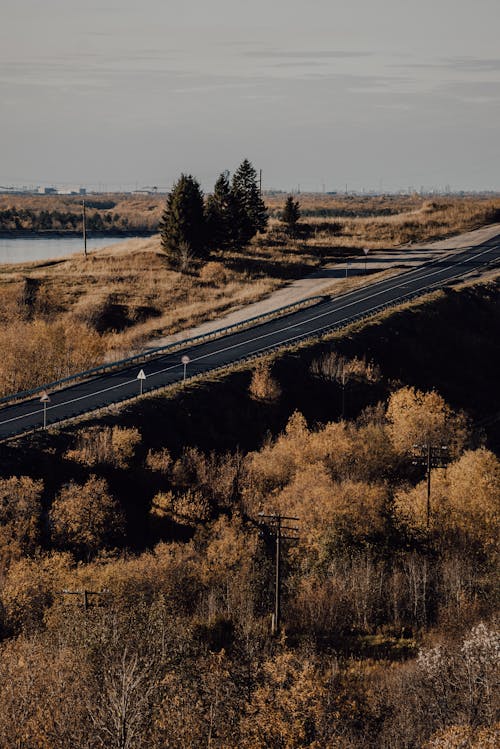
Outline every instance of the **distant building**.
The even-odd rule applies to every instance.
[[[43,189],[43,194],[50,195],[57,194],[57,189],[53,187],[46,187],[44,188]]]

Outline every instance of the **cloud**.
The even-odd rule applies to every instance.
[[[459,57],[452,57],[448,58],[443,58],[435,61],[422,63],[423,62],[413,62],[393,64],[392,67],[399,67],[417,69],[446,69],[472,73],[479,72],[500,72],[500,58]]]
[[[262,50],[252,50],[244,53],[244,56],[255,58],[276,59],[317,60],[340,59],[345,59],[369,57],[375,53],[368,51],[316,50],[276,50],[264,49]]]

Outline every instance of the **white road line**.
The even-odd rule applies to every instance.
[[[192,359],[195,362],[257,341],[315,321],[329,315],[340,312],[356,304],[360,304],[383,294],[408,285],[408,279],[407,274],[401,274],[405,276],[404,282],[397,284],[358,299],[354,300],[343,306],[333,309],[279,329],[208,353]],[[103,393],[126,386],[135,382],[135,378],[112,386],[65,401],[48,406],[47,410],[63,407],[91,397],[95,397]],[[412,281],[421,281],[444,272],[442,267],[430,273],[419,276],[417,274],[426,268],[421,268],[409,271],[408,274],[414,273],[418,276]],[[1,425],[32,416],[43,413],[43,408],[8,419],[0,422]],[[153,377],[182,366],[178,363],[152,373],[148,376]],[[466,263],[478,258],[496,248],[492,247],[463,260]],[[283,345],[302,337],[302,334],[280,341],[277,345]],[[333,325],[339,325],[350,320],[347,316]],[[379,308],[375,306],[367,310],[362,314],[369,314]],[[312,335],[322,330],[320,326],[306,335]],[[268,349],[270,347],[263,347],[252,353],[259,353]],[[445,280],[449,281],[461,276],[463,272]],[[446,269],[451,268],[455,263],[450,263]],[[385,280],[377,283],[384,284]]]

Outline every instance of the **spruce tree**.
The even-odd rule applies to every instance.
[[[206,204],[206,218],[208,245],[212,248],[217,249],[224,249],[231,246],[235,243],[236,234],[235,230],[237,225],[237,214],[235,202],[229,180],[229,171],[224,171],[219,177],[214,187],[214,192],[208,198]]]
[[[250,161],[245,159],[234,174],[232,182],[232,191],[235,207],[237,226],[237,241],[239,245],[246,245],[254,235],[265,230],[268,222],[268,213],[265,205],[261,197],[257,181],[257,173]]]
[[[195,178],[190,175],[182,174],[169,193],[160,224],[161,243],[163,249],[175,266],[179,264],[181,254],[187,246],[195,257],[203,256],[206,246],[206,231],[203,196],[199,183]]]
[[[300,206],[299,202],[294,200],[292,196],[288,196],[281,216],[281,220],[286,226],[288,232],[292,237],[296,234],[298,222],[300,218]]]

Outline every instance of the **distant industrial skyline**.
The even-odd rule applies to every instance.
[[[463,190],[500,190],[500,57],[498,43],[500,5],[497,0],[422,0],[416,3],[399,0],[314,0],[307,4],[300,0],[255,0],[250,5],[234,0],[142,0],[109,0],[84,4],[71,0],[3,0],[0,33],[0,93],[2,100],[0,186],[44,185],[128,189],[157,186],[166,190],[182,171],[194,174],[208,192],[222,169],[234,170],[245,156],[264,171],[264,187],[292,191],[352,191]]]

